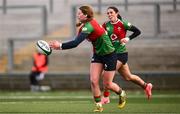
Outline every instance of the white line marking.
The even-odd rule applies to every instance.
[[[90,99],[93,97],[91,96],[0,96],[0,99]],[[153,98],[180,98],[180,95],[153,95]],[[142,98],[147,96],[144,95],[138,95],[132,96],[134,95],[129,95],[126,97],[131,98]],[[112,95],[114,96],[110,96],[112,100],[113,99],[115,99],[118,97],[116,96]]]

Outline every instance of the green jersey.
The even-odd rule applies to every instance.
[[[79,33],[81,32],[83,33],[87,33],[89,34],[87,38],[87,40],[92,42],[94,53],[98,54],[99,55],[106,55],[111,53],[115,51],[115,48],[114,48],[112,43],[104,28],[98,24],[96,20],[92,19],[94,20],[90,20],[92,21],[86,23],[80,28]]]
[[[122,20],[123,21],[119,20],[115,23],[112,23],[109,21],[103,24],[103,26],[106,30],[107,31],[109,36],[110,36],[112,42],[115,48],[115,52],[118,53],[122,53],[127,52],[127,49],[125,45],[121,44],[120,39],[121,41],[121,39],[126,37],[126,33],[129,28],[130,30],[131,24],[129,22]]]

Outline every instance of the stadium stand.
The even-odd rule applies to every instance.
[[[27,73],[31,67],[32,61],[31,56],[34,49],[33,43],[37,40],[28,39],[26,38],[30,37],[34,39],[38,38],[48,40],[53,39],[64,40],[68,40],[71,36],[72,29],[70,25],[72,20],[71,19],[71,11],[72,6],[79,2],[84,3],[88,1],[82,0],[77,0],[76,2],[67,0],[63,1],[55,1],[53,9],[53,13],[49,11],[49,6],[48,2],[33,0],[26,3],[22,2],[24,0],[15,0],[12,2],[8,2],[8,6],[19,5],[17,6],[38,5],[45,5],[48,10],[48,34],[45,36],[41,36],[41,19],[42,15],[40,10],[34,9],[15,9],[17,10],[8,9],[6,14],[0,13],[0,37],[0,72],[4,74],[8,72],[8,62],[7,49],[10,47],[7,47],[8,39],[10,38],[14,39],[14,49],[19,50],[14,53],[14,66],[13,73]],[[119,7],[120,12],[122,16],[130,22],[138,26],[142,30],[142,35],[138,38],[128,44],[127,44],[129,52],[129,64],[132,70],[136,72],[164,72],[168,71],[172,72],[176,72],[180,71],[180,53],[179,55],[180,44],[179,46],[180,41],[179,36],[180,38],[180,22],[179,5],[177,5],[177,11],[173,11],[173,7],[172,4],[168,5],[160,4],[161,14],[161,33],[154,37],[154,7],[150,5],[144,8],[139,5],[129,6],[128,11],[125,10],[124,7]],[[89,63],[89,59],[91,55],[91,47],[87,43],[83,43],[78,49],[72,50],[62,52],[54,51],[50,57],[50,73],[65,73],[70,71],[76,73],[88,73]],[[144,0],[129,0],[129,2],[138,3],[147,2],[156,3],[173,2],[169,0],[158,0],[154,1],[150,0],[142,1]],[[106,20],[104,12],[100,15],[96,14],[96,17],[101,24]],[[22,38],[27,39],[23,49],[21,47],[23,43],[15,38]],[[93,0],[88,3],[97,3],[97,0]],[[102,12],[106,11],[106,7],[102,7]],[[105,0],[104,3],[111,4],[108,0]],[[119,3],[119,0],[114,0],[113,3]],[[98,9],[96,6],[95,8],[96,12]],[[2,11],[1,7],[0,11]]]

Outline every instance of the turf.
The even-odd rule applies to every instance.
[[[0,113],[5,114],[94,114],[93,110],[94,106],[91,94],[89,91],[65,91],[61,92],[40,92],[36,93],[26,92],[0,92]],[[114,94],[111,95],[111,103],[103,106],[105,110],[101,113],[108,114],[180,114],[180,96],[179,92],[156,92],[153,94],[153,98],[151,100],[147,100],[144,95],[143,93],[135,92],[127,92],[128,96],[127,103],[125,108],[121,110],[117,108],[117,104],[118,100],[116,95]]]

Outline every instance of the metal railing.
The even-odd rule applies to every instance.
[[[17,51],[15,51],[15,47],[16,49],[18,45],[15,45],[15,43],[20,42],[21,44],[22,46],[17,49],[18,50],[24,46],[22,44],[25,44],[27,46],[25,43],[28,43],[28,45],[31,41],[31,43],[35,42],[34,43],[38,40],[43,38],[39,36],[35,37],[35,36],[33,37],[26,37],[20,38],[22,37],[17,37],[9,38],[7,42],[7,47],[8,45],[7,52],[7,61],[8,59],[7,67],[7,71],[8,73],[12,73],[14,69],[15,65],[14,63],[15,57],[16,56],[14,56]],[[62,38],[58,37],[49,37],[47,38],[54,39],[58,39],[60,38],[61,40],[66,39],[68,38],[60,37]],[[35,43],[34,45],[33,49],[35,47]],[[28,53],[33,53],[31,52],[30,52]]]
[[[28,39],[28,41],[32,40],[30,41],[36,40],[38,40],[34,38],[30,38],[24,39],[26,38],[15,38],[17,39],[13,38],[12,39],[8,39],[8,43],[7,41],[8,45],[8,46],[7,50],[8,48],[7,53],[8,62],[7,69],[8,73],[11,73],[13,71],[14,67],[14,50],[15,44],[14,46],[14,41],[27,41],[27,39]],[[37,38],[39,38],[38,36]]]
[[[177,6],[179,3],[179,1],[175,0],[174,0],[167,2],[168,1],[164,2],[138,2],[132,3],[128,1],[130,0],[124,0],[124,3],[119,3],[118,5],[122,4],[120,5],[124,6],[125,11],[128,11],[129,7],[129,6],[140,5],[151,5],[155,4],[164,5],[172,5],[173,9],[173,11],[177,11]],[[107,6],[110,4],[103,3],[102,0],[97,0],[98,2],[97,1],[98,7],[98,13],[101,14],[102,10],[101,12],[102,6]],[[118,4],[113,4],[116,5]]]
[[[175,0],[174,1],[174,2],[155,3],[127,3],[129,2],[122,4],[112,4],[110,5],[121,6],[126,6],[128,10],[128,6],[133,5],[138,5],[136,6],[143,5],[150,5],[154,6],[154,28],[155,32],[154,34],[155,36],[159,34],[161,32],[160,23],[161,23],[160,21],[161,15],[160,10],[160,6],[161,4],[166,5],[172,4],[175,8],[176,10],[176,5],[179,4],[180,4],[180,2],[178,2]],[[42,35],[43,35],[47,34],[48,28],[47,19],[48,21],[47,11],[46,6],[14,6],[6,6],[7,3],[5,2],[4,3],[3,5],[7,7],[0,7],[1,10],[2,8],[4,12],[7,13],[7,10],[17,8],[21,9],[30,8],[34,8],[41,9],[42,11]],[[8,70],[10,73],[13,69],[14,59],[13,61],[14,51],[14,41],[11,39],[9,39],[8,42]],[[71,8],[72,16],[72,28],[72,35],[73,37],[76,33],[76,29],[74,25],[75,22],[76,24],[76,8],[78,7],[77,5],[73,5]],[[99,7],[99,13],[102,12],[100,11],[102,6],[109,6],[109,4],[102,3],[101,0],[99,0],[99,4],[92,4],[92,6]],[[19,40],[25,40],[25,38],[23,39],[16,39]],[[53,3],[54,2],[50,3],[53,4]],[[5,0],[3,1],[7,1]],[[102,5],[99,5],[100,4]]]
[[[7,13],[8,5],[8,0],[2,0],[3,14],[6,14]],[[54,0],[49,0],[48,4],[49,2],[49,12],[53,13],[54,5]]]
[[[173,11],[177,11],[177,5],[180,3],[176,0],[174,0],[167,2],[168,1],[164,2],[157,2],[159,1],[155,2],[141,2],[137,3],[139,2],[133,3],[129,3],[128,0],[124,0],[124,2],[125,10],[128,11],[128,7],[132,5],[137,5],[135,4],[144,5],[156,4],[163,5],[172,5],[173,9]]]
[[[40,9],[41,11],[41,16],[42,14],[41,19],[41,24],[42,22],[41,27],[42,32],[41,30],[42,34],[41,32],[42,36],[47,34],[48,32],[48,15],[46,6],[41,6],[33,5],[29,5],[23,6],[25,5],[21,6],[6,6],[5,10],[4,7],[0,7],[0,9],[4,9],[4,12],[7,12],[7,10],[18,9]]]
[[[124,6],[126,11],[127,11],[129,6],[152,6],[155,8],[151,10],[154,10],[153,16],[154,18],[154,35],[152,36],[158,36],[156,35],[160,34],[161,30],[160,23],[161,25],[160,17],[161,19],[161,11],[160,6],[163,5],[173,5],[174,12],[176,9],[176,5],[179,4],[180,4],[180,2],[178,2],[175,0],[174,0],[171,2],[162,2],[160,3],[156,2],[158,3],[150,2],[146,2],[142,3],[144,2],[136,3],[128,3],[128,0],[127,1],[125,0],[125,3],[113,4],[112,2],[111,6]],[[76,26],[75,28],[74,23],[76,23],[76,10],[78,6],[81,6],[79,5],[72,5],[71,10],[72,14],[71,25],[72,30],[70,31],[72,31],[71,34],[72,36],[76,35]],[[91,6],[98,7],[98,13],[101,13],[102,6],[106,7],[110,5],[109,4],[100,2],[100,0],[99,0],[98,4],[91,4]]]
[[[177,9],[177,2],[178,4],[177,0],[172,0],[172,2],[161,2],[163,3],[159,2],[158,4],[172,4],[173,7],[173,11],[176,11]],[[53,11],[54,7],[54,0],[49,0],[48,2],[49,6],[49,10],[52,14],[54,10]],[[3,13],[6,14],[7,8],[7,6],[8,0],[2,0],[3,8]],[[101,14],[102,4],[103,4],[102,0],[97,0],[98,8],[98,13]],[[128,11],[128,9],[129,5],[133,5],[133,3],[130,3],[129,0],[124,0],[124,4],[123,2],[126,11]],[[148,3],[146,4],[151,4],[153,2],[148,2],[150,3],[146,2]],[[138,4],[144,4],[146,3],[135,3]]]

